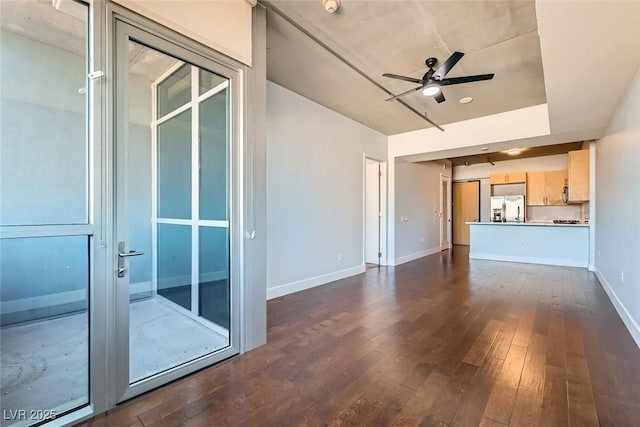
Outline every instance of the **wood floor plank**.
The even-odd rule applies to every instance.
[[[544,380],[546,356],[546,337],[535,332],[531,337],[530,343],[527,350],[527,353],[521,377],[520,386],[534,392],[539,393],[542,391],[544,384]]]
[[[509,423],[515,402],[519,383],[528,348],[516,345],[512,345],[510,350],[506,357],[499,375],[489,397],[484,413],[485,417],[499,422],[505,424]]]
[[[494,420],[484,417],[483,417],[479,425],[479,427],[502,427],[506,426],[506,424],[500,423]]]
[[[502,322],[491,319],[486,325],[462,361],[475,366],[481,366],[494,341],[502,326]]]
[[[375,425],[385,426],[448,425],[498,427],[511,426],[560,426],[571,425],[636,426],[640,417],[640,352],[596,278],[587,269],[469,260],[467,248],[456,248],[395,267],[372,269],[363,274],[268,301],[268,344],[118,405],[107,414],[83,423],[88,426],[280,426]]]
[[[525,427],[538,426],[541,424],[542,412],[542,394],[538,391],[528,389],[519,387],[512,415],[509,426],[518,427]]]
[[[569,421],[567,391],[567,381],[566,374],[564,369],[556,366],[547,364],[546,368],[542,407],[542,412],[543,416],[541,425],[549,427],[554,427],[569,426]]]
[[[473,425],[478,425],[482,419],[485,408],[495,381],[504,363],[501,359],[491,357],[484,361],[478,370],[467,390],[462,397],[462,401],[451,425],[463,427]]]
[[[424,417],[420,424],[422,426],[432,426],[447,425],[451,423],[461,403],[462,398],[478,369],[478,367],[461,362],[452,376],[448,384],[441,390],[441,394],[437,397],[428,415]]]
[[[639,424],[640,416],[640,405],[620,400],[614,397],[599,394],[595,394],[594,397],[597,410],[599,424],[603,427],[636,426]]]
[[[589,370],[587,362],[585,358],[577,355],[568,355],[567,360],[568,406],[569,414],[569,425],[574,426],[594,426],[598,425],[598,420],[593,393],[589,376]]]
[[[401,410],[391,422],[391,426],[400,426],[419,425],[422,419],[426,417],[436,399],[440,394],[443,389],[448,383],[449,379],[440,373],[432,371],[425,380],[405,404]]]

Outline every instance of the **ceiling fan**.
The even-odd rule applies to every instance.
[[[428,68],[422,79],[386,73],[382,76],[420,84],[420,86],[390,97],[387,101],[392,101],[399,98],[422,89],[425,96],[433,96],[438,103],[443,103],[446,99],[440,87],[445,86],[493,79],[494,73],[460,77],[446,78],[446,76],[450,71],[464,55],[464,53],[455,51],[437,70],[433,68],[438,62],[437,58],[428,58],[425,62]]]

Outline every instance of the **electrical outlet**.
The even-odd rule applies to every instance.
[[[342,253],[340,252],[338,252],[337,257],[338,262],[342,262]]]
[[[620,279],[621,283],[624,283],[624,273],[622,270],[620,273]]]
[[[424,237],[421,237],[421,243],[424,243]]]
[[[598,257],[602,256],[601,255],[600,249],[598,249],[597,254]]]

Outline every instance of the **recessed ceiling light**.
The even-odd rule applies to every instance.
[[[518,148],[514,148],[506,151],[506,154],[513,156],[520,154],[522,150]]]
[[[472,102],[473,100],[473,98],[471,97],[464,97],[459,100],[459,103],[463,104],[467,104]]]
[[[432,96],[437,94],[440,90],[438,86],[428,86],[423,90],[423,94],[426,96]]]
[[[490,149],[487,147],[483,147],[479,150],[482,151],[487,151]]]

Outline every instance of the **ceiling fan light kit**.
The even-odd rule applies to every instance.
[[[422,89],[424,96],[433,96],[437,103],[443,103],[446,99],[440,87],[444,86],[468,83],[485,80],[490,80],[494,77],[493,73],[487,74],[448,78],[445,78],[449,72],[465,54],[456,50],[436,71],[434,68],[438,62],[437,58],[432,57],[427,59],[425,63],[428,68],[422,79],[387,73],[383,74],[384,77],[392,78],[419,84],[420,86],[390,97],[387,101],[391,101]],[[460,100],[461,104],[471,102],[472,98],[468,97],[466,101]]]
[[[429,85],[431,86],[426,86],[423,90],[423,94],[426,96],[433,96],[440,92],[440,88],[438,86],[434,85]]]

